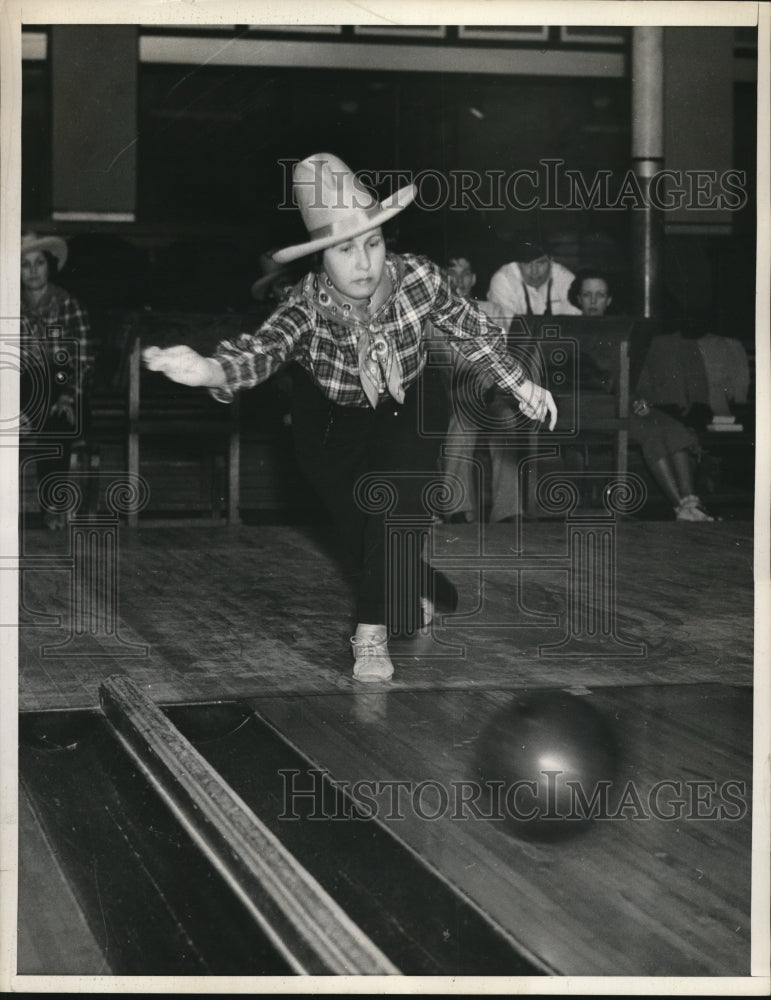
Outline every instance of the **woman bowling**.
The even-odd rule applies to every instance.
[[[420,430],[421,381],[425,365],[424,329],[432,325],[446,336],[452,348],[518,401],[520,410],[527,418],[556,424],[557,409],[550,393],[526,378],[522,369],[506,352],[503,332],[471,302],[454,295],[446,275],[425,257],[387,253],[381,226],[411,203],[416,193],[412,184],[379,203],[340,159],[324,152],[298,163],[293,170],[294,197],[308,232],[308,241],[273,253],[279,265],[316,254],[314,266],[257,332],[220,343],[212,357],[202,357],[187,346],[148,347],[143,356],[147,367],[183,384],[208,387],[217,400],[231,401],[235,392],[265,381],[286,361],[296,361],[293,377],[292,424],[299,464],[332,516],[357,577],[357,624],[353,638],[354,678],[362,682],[388,681],[394,673],[387,645],[392,602],[409,603],[427,626],[437,606],[452,611],[458,598],[449,582],[414,558],[418,566],[390,571],[383,514],[369,510],[356,486],[372,474],[393,486],[400,516],[422,514],[421,492],[427,478],[436,475],[435,443]]]

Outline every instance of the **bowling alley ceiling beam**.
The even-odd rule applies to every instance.
[[[413,47],[368,43],[318,42],[266,39],[185,38],[162,36],[145,36],[139,38],[139,57],[141,62],[332,69],[475,73],[561,77],[623,77],[627,70],[624,53],[513,48],[466,48],[458,46],[421,45]]]

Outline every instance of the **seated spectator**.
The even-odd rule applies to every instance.
[[[583,269],[575,276],[568,290],[568,301],[577,307],[581,315],[589,317],[603,317],[612,308],[612,298],[610,294],[608,280],[604,273],[598,270],[588,269]]]
[[[640,446],[644,460],[654,479],[672,505],[677,520],[695,522],[713,521],[695,492],[693,472],[694,459],[699,453],[698,439],[695,433],[671,416],[653,406],[632,387],[633,399],[629,425],[629,439]],[[612,298],[609,280],[601,271],[579,271],[568,292],[570,302],[586,317],[603,317],[612,304]]]
[[[509,418],[513,424],[514,412],[503,400],[490,399],[491,384],[485,384],[473,368],[455,354],[452,378],[452,405],[444,451],[443,468],[445,475],[454,477],[462,483],[463,493],[460,507],[451,516],[451,520],[460,523],[483,519],[483,497],[478,495],[474,460],[480,431],[491,425],[485,419],[485,413],[494,419],[496,429]],[[512,442],[504,440],[489,442],[490,471],[491,475],[489,522],[500,522],[514,519],[520,511],[517,465]],[[466,255],[458,254],[447,257],[446,266],[451,286],[460,297],[471,299],[477,280],[474,265]],[[477,305],[496,322],[501,322],[497,315],[498,310],[489,302],[477,301]]]
[[[288,295],[294,285],[302,279],[303,275],[298,267],[287,264],[277,264],[271,255],[274,250],[261,254],[259,263],[261,274],[259,278],[254,281],[251,287],[252,298],[258,303],[267,304],[268,311],[272,312]]]
[[[709,405],[713,416],[730,416],[732,406],[747,404],[750,381],[749,361],[744,345],[737,339],[706,333],[698,338],[697,344],[703,358],[707,380]]]
[[[699,347],[699,336],[702,331],[701,325],[696,326],[690,319],[682,319],[673,327],[672,332],[662,333],[652,337],[637,383],[637,391],[653,405],[698,431],[704,430],[713,416],[710,406],[710,390],[703,355]]]
[[[573,273],[553,259],[546,244],[532,240],[523,240],[515,246],[513,262],[503,265],[492,277],[486,299],[495,307],[497,319],[509,327],[514,316],[551,315],[575,315],[581,312],[568,298],[568,292],[574,277]]]
[[[37,461],[38,482],[54,472],[65,478],[69,470],[71,452],[77,429],[83,432],[87,414],[87,394],[93,363],[90,326],[86,311],[74,297],[53,282],[67,260],[68,250],[65,240],[55,236],[42,237],[30,233],[22,235],[20,267],[21,298],[22,369],[20,383],[20,411],[22,415],[22,432],[36,432],[58,449],[58,454]],[[51,530],[65,527],[65,515],[44,512],[44,522]],[[45,377],[42,381],[35,376],[35,370],[43,367]],[[76,344],[75,350],[68,350],[68,341]],[[65,361],[58,358],[63,346]]]

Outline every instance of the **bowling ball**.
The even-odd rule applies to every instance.
[[[519,695],[493,716],[481,736],[476,757],[477,776],[481,778],[486,815],[509,833],[528,839],[561,840],[586,831],[607,806],[613,780],[618,770],[618,744],[612,725],[585,697],[558,691],[541,691]]]

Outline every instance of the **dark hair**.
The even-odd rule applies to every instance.
[[[510,252],[511,259],[518,263],[526,264],[545,257],[552,258],[553,252],[549,244],[545,241],[532,238],[518,238],[514,242]]]
[[[577,308],[580,308],[579,296],[584,281],[592,279],[600,280],[604,281],[608,290],[608,294],[612,295],[611,283],[606,273],[598,269],[588,268],[579,271],[576,275],[568,291],[568,299],[571,304]]]
[[[397,237],[395,231],[392,227],[393,220],[389,220],[380,226],[385,247],[387,253],[396,251]],[[323,260],[324,250],[316,250],[310,257],[310,268],[314,273],[319,274],[323,271]]]
[[[51,282],[58,277],[59,271],[59,263],[57,258],[49,250],[40,250],[47,263],[47,280]]]
[[[461,259],[465,259],[469,264],[473,272],[476,273],[476,268],[473,256],[469,251],[463,248],[450,247],[443,259],[442,267],[447,268],[452,267],[452,262]]]
[[[40,251],[46,260],[48,268],[48,279],[49,281],[57,277],[59,273],[59,265],[58,258],[48,250]]]

